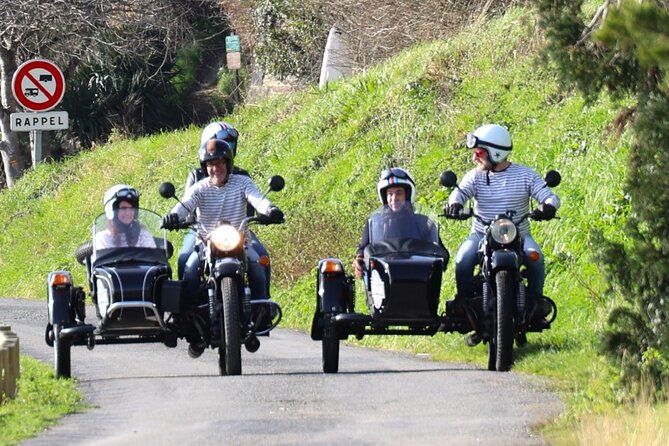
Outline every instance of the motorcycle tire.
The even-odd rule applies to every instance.
[[[322,341],[322,365],[324,373],[338,373],[339,355],[339,348],[340,340],[335,326],[330,322],[331,315],[329,314],[324,317],[324,325]]]
[[[224,277],[221,281],[222,315],[219,319],[221,324],[222,341],[219,347],[219,369],[220,375],[241,375],[242,371],[241,356],[241,340],[239,312],[239,301],[236,283],[229,277]]]
[[[75,257],[79,264],[84,265],[85,263],[85,259],[90,256],[93,252],[93,246],[92,241],[88,241],[79,246],[75,251]]]
[[[515,303],[515,299],[514,282],[508,271],[499,271],[495,277],[497,290],[496,309],[496,318],[494,326],[495,336],[494,334],[495,354],[495,371],[509,371],[513,363],[513,354],[514,334],[513,315]]]
[[[56,378],[71,378],[71,344],[69,340],[64,339],[60,339],[60,332],[62,327],[58,324],[53,324],[53,330],[54,338],[53,342],[54,356],[54,369]]]

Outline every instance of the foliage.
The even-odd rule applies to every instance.
[[[318,1],[312,0],[260,0],[253,14],[257,37],[254,53],[257,63],[267,71],[282,79],[292,75],[312,80],[317,78],[320,68],[320,59],[327,35],[326,25],[319,20],[320,15],[317,10],[321,7]]]
[[[611,311],[603,338],[604,350],[622,365],[622,382],[635,393],[643,379],[651,379],[660,398],[666,394],[663,388],[669,374],[669,299],[669,192],[668,163],[666,154],[669,149],[669,98],[667,94],[666,71],[669,61],[669,14],[661,2],[642,2],[624,1],[619,7],[609,10],[606,19],[592,40],[586,26],[580,13],[582,2],[546,1],[540,0],[539,5],[541,16],[540,22],[546,33],[546,53],[557,64],[563,83],[577,85],[586,96],[593,98],[605,87],[619,97],[632,93],[636,99],[633,115],[634,143],[631,148],[625,188],[629,203],[629,213],[625,227],[625,238],[595,233],[598,257],[613,288],[625,301]]]
[[[38,434],[46,427],[54,424],[63,414],[72,413],[83,408],[81,401],[81,395],[76,391],[73,380],[54,379],[52,368],[27,356],[21,356],[21,374],[17,383],[18,391],[16,398],[0,406],[0,446],[17,444],[22,440]]]

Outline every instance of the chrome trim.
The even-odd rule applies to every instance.
[[[167,330],[163,320],[159,313],[155,304],[149,302],[139,301],[130,301],[126,302],[118,302],[110,305],[107,312],[105,317],[102,321],[102,324],[109,322],[108,320],[112,314],[116,311],[122,311],[123,309],[138,308],[143,308],[145,311],[148,310],[152,311],[159,325],[162,329]]]

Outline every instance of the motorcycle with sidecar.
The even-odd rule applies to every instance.
[[[100,244],[100,233],[107,230],[109,222],[104,213],[96,218],[93,225],[93,239],[79,247],[75,255],[78,261],[86,266],[89,294],[95,308],[96,320],[93,324],[86,322],[85,299],[87,294],[82,287],[75,286],[69,271],[52,271],[47,278],[47,307],[48,319],[45,332],[45,342],[54,349],[54,368],[56,377],[71,377],[71,346],[84,345],[91,349],[100,344],[161,343],[172,348],[177,346],[178,339],[184,339],[190,343],[204,343],[205,347],[218,348],[220,375],[241,375],[241,344],[251,352],[257,351],[261,342],[256,337],[270,332],[281,321],[281,308],[271,300],[251,301],[246,283],[246,265],[244,228],[254,220],[262,224],[278,223],[264,220],[262,216],[246,218],[243,223],[244,229],[222,224],[224,250],[218,249],[208,240],[206,247],[208,266],[201,291],[196,297],[187,295],[184,281],[173,280],[169,262],[173,249],[161,227],[162,218],[154,212],[139,208],[136,218],[141,228],[153,237],[156,247],[109,247]],[[280,190],[283,186],[283,178],[274,176],[270,181],[270,190]],[[169,187],[161,186],[161,193],[174,197],[174,186]],[[235,246],[227,245],[236,239]]]
[[[362,262],[363,280],[368,314],[356,312],[354,277],[346,274],[342,260],[334,258],[320,259],[317,265],[316,306],[311,328],[311,339],[322,342],[322,367],[324,373],[337,373],[339,366],[339,343],[352,335],[361,340],[366,335],[434,335],[438,332],[476,333],[488,346],[488,370],[508,371],[513,361],[513,342],[524,344],[526,332],[540,332],[549,328],[557,315],[557,305],[547,296],[527,297],[522,242],[516,226],[531,214],[515,219],[513,215],[502,215],[487,223],[485,240],[480,249],[480,271],[475,276],[475,295],[456,306],[454,300],[446,302],[446,312],[438,314],[442,275],[449,259],[449,252],[441,245],[436,224],[424,215],[413,213],[396,214],[386,208],[373,214],[369,220],[370,244],[365,248]],[[453,172],[444,172],[441,177],[442,186],[457,187],[457,178]],[[546,177],[546,186],[553,187],[560,183],[559,173],[552,171]],[[499,227],[504,228],[504,239],[499,239]],[[473,214],[465,212],[459,219],[468,218]]]

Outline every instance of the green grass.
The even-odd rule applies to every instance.
[[[287,215],[287,224],[256,230],[271,252],[273,263],[273,293],[285,310],[283,325],[307,329],[315,307],[315,266],[319,257],[342,257],[348,265],[354,253],[364,219],[378,206],[375,187],[379,171],[390,163],[407,167],[416,179],[420,204],[436,217],[448,194],[438,184],[439,173],[448,167],[462,176],[472,165],[463,141],[466,133],[482,123],[496,122],[509,126],[515,141],[511,161],[529,165],[541,173],[557,167],[564,179],[556,191],[562,198],[561,219],[533,225],[533,237],[543,246],[548,272],[546,291],[559,304],[559,316],[551,331],[529,335],[528,345],[520,349],[514,370],[550,376],[569,401],[570,416],[615,402],[613,387],[617,374],[597,354],[598,338],[607,309],[618,297],[610,295],[591,256],[589,233],[594,226],[611,235],[620,234],[626,208],[623,189],[629,134],[619,138],[607,131],[620,106],[604,98],[587,106],[578,95],[559,91],[553,70],[539,63],[533,13],[518,9],[486,24],[484,33],[479,24],[450,39],[420,45],[356,77],[331,84],[323,91],[314,89],[241,108],[227,119],[241,130],[237,164],[249,170],[262,189],[273,173],[286,177],[287,189],[271,197]],[[158,198],[157,185],[171,179],[181,193],[188,168],[194,166],[199,138],[198,129],[192,128],[129,141],[119,141],[60,163],[45,163],[21,179],[13,189],[0,192],[0,295],[45,299],[45,275],[54,268],[71,270],[77,283],[84,283],[84,269],[73,260],[74,248],[89,237],[90,221],[102,211],[101,198],[106,189],[119,181],[132,184],[142,192],[142,206],[165,214],[174,204]],[[376,337],[363,339],[362,345],[425,352],[438,359],[485,364],[485,347],[467,348],[458,334],[428,338]],[[469,229],[469,223],[441,220],[441,237],[453,255]],[[454,294],[452,263],[444,277],[442,302]],[[358,289],[358,308],[365,306],[363,295]],[[177,247],[180,236],[170,236]]]
[[[0,446],[17,444],[22,440],[39,434],[45,427],[55,424],[63,414],[73,413],[84,408],[81,402],[81,396],[76,390],[73,380],[59,380],[55,379],[51,368],[27,356],[21,356],[21,373],[18,383],[18,391],[15,399],[8,400],[0,406]]]

